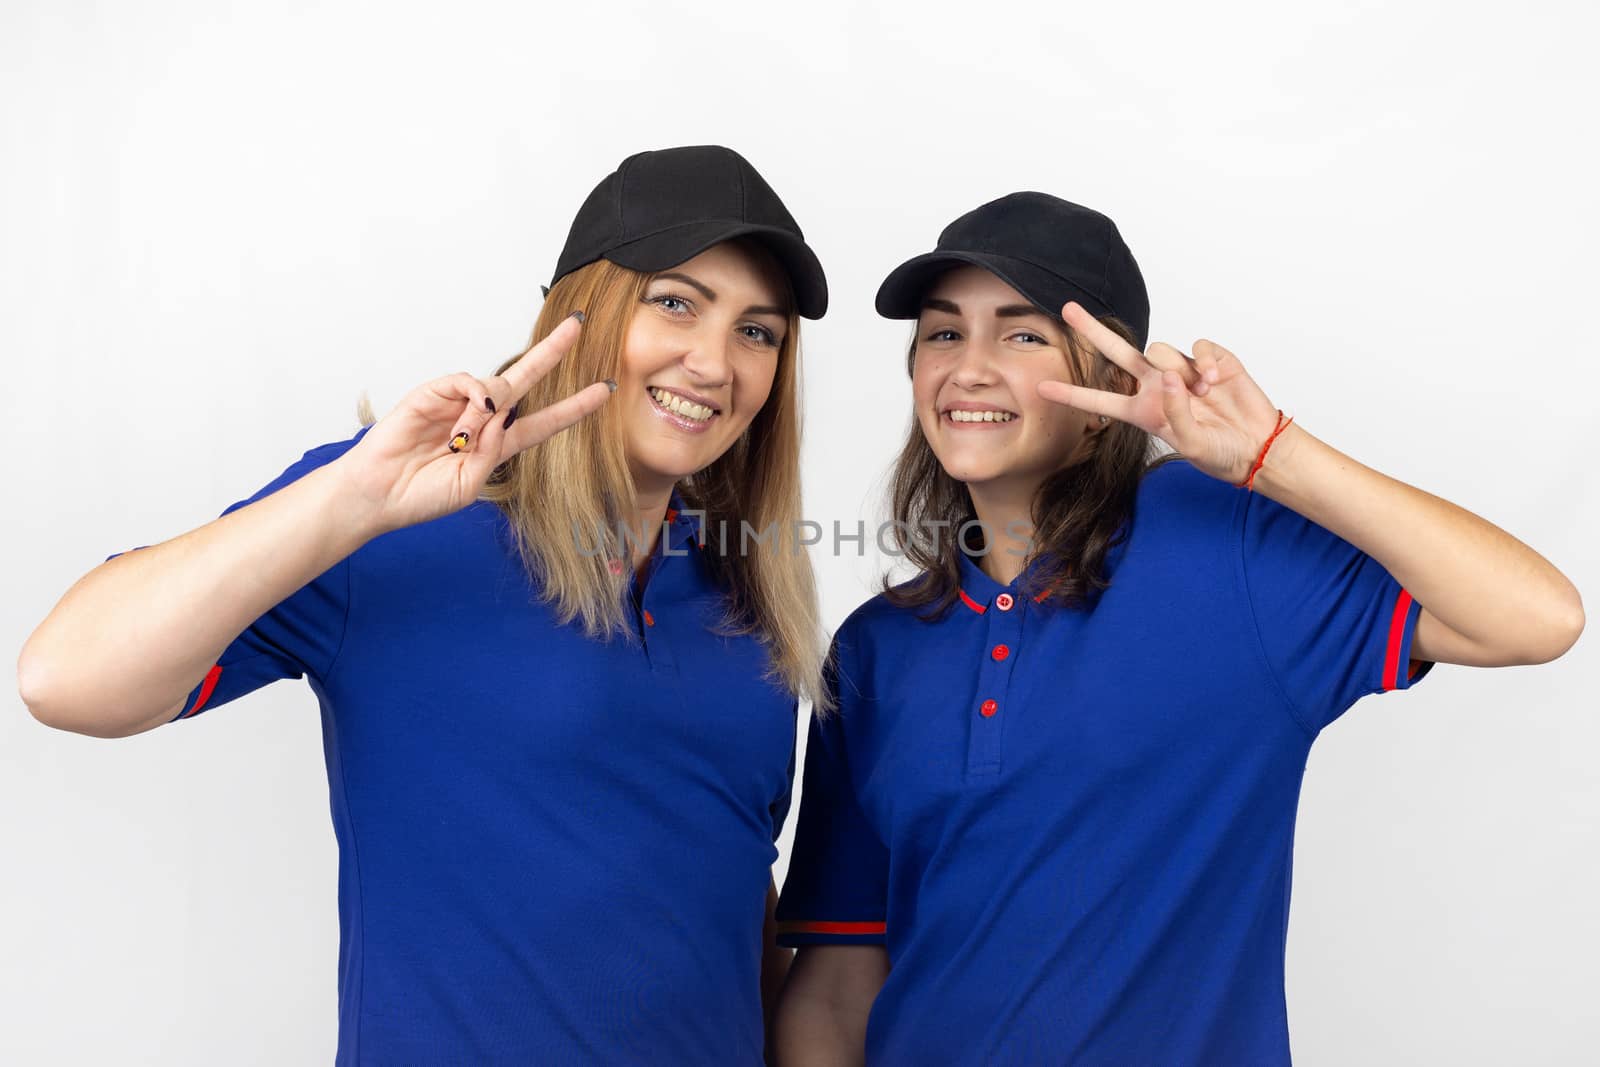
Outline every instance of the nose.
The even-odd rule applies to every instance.
[[[961,348],[955,364],[950,373],[951,382],[962,388],[976,389],[993,383],[996,378],[991,347],[983,341],[972,340]]]
[[[707,334],[693,339],[681,358],[682,364],[696,384],[709,388],[716,388],[727,384],[731,376],[730,346],[733,340],[729,337],[718,338]]]

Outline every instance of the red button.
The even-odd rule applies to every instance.
[[[1009,655],[1010,651],[1007,645],[1003,644],[998,644],[992,649],[991,656],[996,661],[1004,661]]]
[[[647,610],[643,611],[644,620],[647,626],[653,626],[656,624],[652,614]]]
[[[994,716],[998,710],[997,702],[992,699],[988,699],[980,707],[980,714],[986,718]]]
[[[1003,611],[1007,611],[1011,609],[1014,603],[1013,597],[1007,593],[1000,593],[996,599],[996,606]]]

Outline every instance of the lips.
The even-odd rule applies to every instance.
[[[646,389],[654,396],[658,394],[665,394],[676,397],[688,402],[708,408],[715,412],[721,412],[716,403],[711,399],[693,391],[677,387],[667,387],[656,385],[647,385]]]
[[[992,429],[1013,424],[1020,419],[1020,415],[1003,406],[970,401],[961,401],[945,406],[940,413],[940,422],[945,425],[964,429],[987,428]]]
[[[685,391],[650,385],[646,390],[650,400],[652,412],[675,427],[689,433],[703,433],[721,414],[720,410],[703,397]]]

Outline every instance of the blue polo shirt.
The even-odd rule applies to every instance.
[[[935,622],[875,597],[852,614],[836,635],[831,681],[840,711],[811,724],[794,854],[779,909],[781,943],[792,945],[884,944],[892,968],[871,1012],[866,1045],[870,1063],[1288,1064],[1289,1050],[1283,979],[1294,823],[1302,772],[1315,735],[1362,695],[1405,688],[1430,666],[1406,669],[1419,606],[1379,564],[1339,538],[1263,496],[1235,489],[1178,460],[1155,468],[1142,481],[1130,535],[1108,560],[1111,584],[1090,610],[1063,609],[997,583],[964,559],[961,600]]]
[[[765,676],[770,659],[758,640],[716,633],[725,609],[687,515],[671,514],[640,596],[630,600],[635,640],[601,642],[557,621],[525,574],[502,510],[481,501],[446,517],[379,536],[275,607],[236,639],[188,699],[180,719],[208,713],[274,680],[305,676],[320,702],[332,818],[339,849],[338,1063],[760,1064],[764,1039],[759,983],[767,886],[791,789],[796,698]],[[315,448],[242,506],[337,458],[366,430],[349,440]]]

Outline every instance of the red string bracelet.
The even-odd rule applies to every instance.
[[[1236,486],[1253,491],[1253,480],[1264,464],[1267,453],[1275,439],[1292,423],[1293,417],[1285,419],[1282,410],[1278,409],[1277,413],[1278,419],[1277,426],[1262,447],[1246,479]]]

